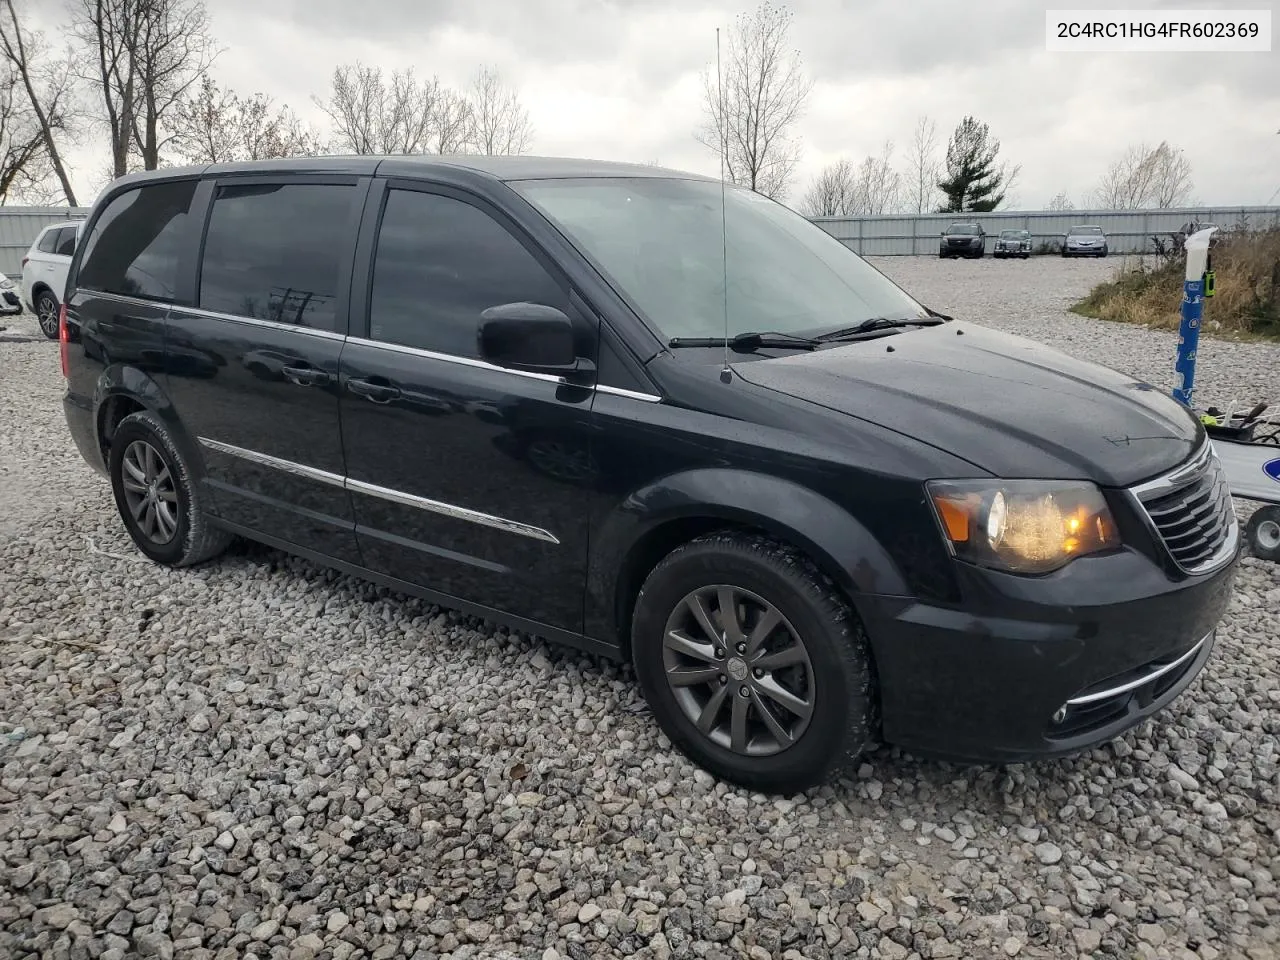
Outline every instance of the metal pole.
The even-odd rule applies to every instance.
[[[1174,399],[1190,407],[1193,393],[1196,359],[1203,307],[1204,280],[1210,235],[1217,229],[1213,227],[1196,232],[1185,240],[1186,266],[1180,328],[1175,369],[1177,384],[1171,393]]]

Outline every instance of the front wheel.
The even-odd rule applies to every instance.
[[[37,322],[41,331],[47,338],[54,340],[59,339],[59,314],[60,310],[57,298],[50,291],[44,290],[37,296],[35,305]]]
[[[139,549],[153,561],[170,566],[186,566],[206,560],[222,552],[232,540],[231,535],[208,524],[200,493],[192,481],[188,467],[164,422],[151,412],[142,411],[125,417],[117,427],[112,439],[109,458],[109,473],[117,507],[127,530]]]
[[[637,599],[632,625],[632,653],[641,687],[663,731],[685,755],[716,776],[756,791],[793,793],[832,779],[874,742],[874,680],[868,640],[856,614],[832,582],[795,548],[755,535],[722,532],[702,537],[671,552],[648,576]]]
[[[1280,506],[1268,506],[1260,508],[1253,513],[1246,527],[1246,537],[1251,551],[1257,558],[1280,562]]]

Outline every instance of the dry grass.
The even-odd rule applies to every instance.
[[[1226,232],[1212,250],[1212,262],[1216,277],[1216,295],[1204,303],[1204,333],[1232,337],[1256,337],[1280,340],[1280,227],[1258,231],[1236,230]],[[1115,278],[1096,287],[1087,297],[1071,309],[1081,315],[1163,329],[1176,329],[1180,323],[1184,262],[1180,254],[1127,263]]]

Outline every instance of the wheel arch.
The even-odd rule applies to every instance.
[[[851,513],[824,496],[797,483],[772,476],[725,468],[704,468],[670,476],[634,492],[609,515],[594,534],[589,567],[585,625],[587,634],[611,640],[629,657],[631,613],[642,582],[662,558],[678,546],[716,530],[727,529],[762,534],[800,550],[834,582],[857,611],[860,594],[904,595],[909,592],[903,575],[885,549]]]
[[[135,366],[121,363],[110,365],[102,371],[95,388],[93,401],[95,434],[105,462],[109,457],[110,442],[116,428],[125,417],[136,412],[145,411],[153,413],[163,421],[177,443],[193,477],[203,478],[203,460],[194,439],[188,435],[169,397],[158,381],[147,372]]]

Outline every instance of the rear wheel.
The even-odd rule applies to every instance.
[[[36,319],[41,331],[47,338],[55,340],[59,338],[59,302],[52,292],[44,289],[36,298]]]
[[[123,418],[112,437],[109,459],[109,472],[116,504],[128,532],[140,550],[155,562],[172,566],[186,566],[206,560],[222,552],[233,539],[230,534],[210,526],[204,512],[199,492],[191,480],[189,470],[166,425],[153,413],[141,411]]]
[[[874,695],[870,651],[862,624],[833,583],[797,550],[761,536],[723,532],[702,537],[670,553],[648,576],[638,596],[632,625],[633,659],[643,691],[663,731],[691,760],[723,779],[758,791],[791,793],[831,779],[874,742]]]
[[[1280,561],[1280,506],[1269,506],[1256,509],[1246,527],[1246,536],[1252,553],[1258,558],[1274,561]]]

